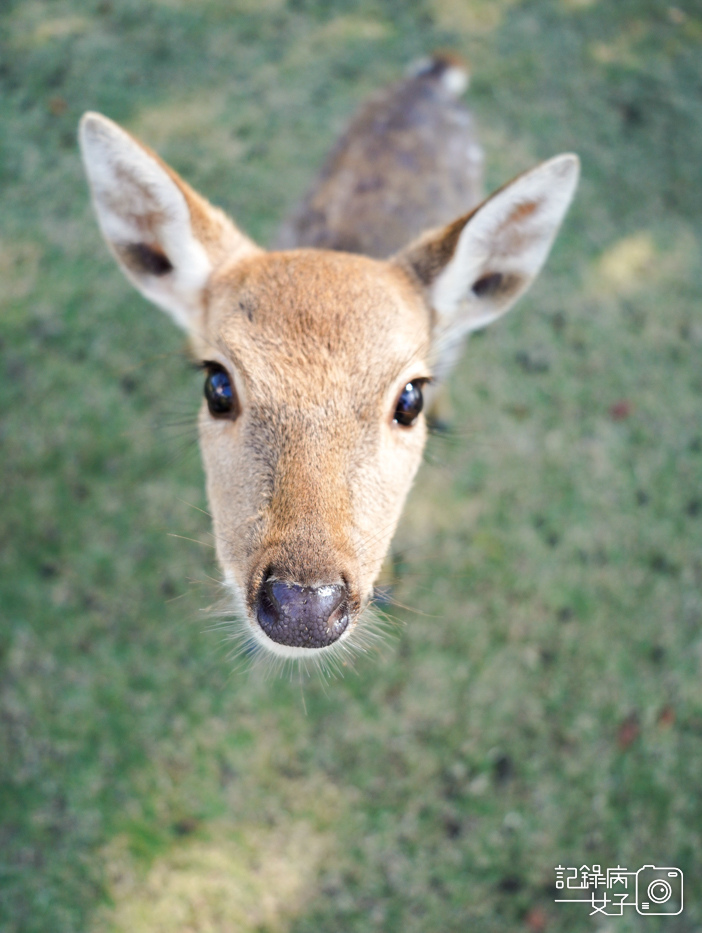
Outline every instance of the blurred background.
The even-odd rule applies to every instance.
[[[701,314],[702,8],[691,0],[305,0],[4,0],[0,14],[0,463],[0,929],[4,933],[417,931],[694,931],[702,926],[702,319]],[[188,367],[181,334],[122,279],[99,237],[75,144],[76,123],[85,109],[104,111],[158,150],[184,177],[264,244],[301,194],[359,102],[436,47],[465,54],[474,74],[466,99],[479,126],[490,188],[559,151],[575,150],[584,161],[581,189],[541,279],[513,313],[474,340],[452,381],[453,432],[432,440],[395,545],[394,596],[385,648],[332,682],[267,679],[232,662],[225,634],[203,609],[220,598],[194,427],[203,377]],[[685,874],[685,909],[677,918],[590,917],[588,906],[556,904],[555,866],[678,866]]]

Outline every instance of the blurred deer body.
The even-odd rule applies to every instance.
[[[476,207],[483,198],[483,153],[477,139],[471,114],[458,99],[468,85],[468,74],[460,59],[445,55],[419,62],[406,79],[376,94],[360,110],[329,155],[310,191],[282,228],[276,241],[277,248],[312,247],[347,251],[386,259],[425,230],[445,224]]]
[[[527,288],[543,264],[577,184],[578,162],[573,155],[558,156],[515,180],[478,208],[481,160],[468,114],[454,99],[466,77],[454,60],[436,58],[368,104],[337,146],[314,188],[280,234],[283,251],[265,252],[148,149],[104,116],[85,114],[79,136],[96,212],[104,237],[126,275],[145,296],[168,312],[188,334],[193,352],[207,373],[199,429],[218,559],[249,641],[284,658],[320,660],[364,644],[364,612],[422,455],[426,435],[421,390],[450,366],[467,333],[501,316]]]

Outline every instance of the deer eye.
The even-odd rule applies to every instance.
[[[210,413],[215,417],[235,417],[238,413],[238,403],[235,391],[229,376],[223,367],[213,362],[204,363],[207,373],[204,388],[204,392]]]
[[[414,424],[422,410],[423,404],[422,381],[417,380],[406,384],[399,397],[396,406],[393,418],[394,422],[404,427],[410,427]]]

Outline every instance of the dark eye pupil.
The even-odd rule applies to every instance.
[[[408,427],[414,423],[421,412],[423,407],[423,396],[420,384],[416,383],[410,382],[404,388],[398,400],[394,416],[394,421],[403,426]]]
[[[234,392],[229,377],[223,369],[216,368],[209,371],[205,382],[204,391],[210,413],[214,415],[222,415],[231,413],[234,407]]]

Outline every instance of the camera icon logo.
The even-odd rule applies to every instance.
[[[636,908],[638,913],[642,915],[676,915],[681,913],[683,909],[683,875],[681,870],[677,868],[662,868],[646,865],[639,869],[636,873]]]

